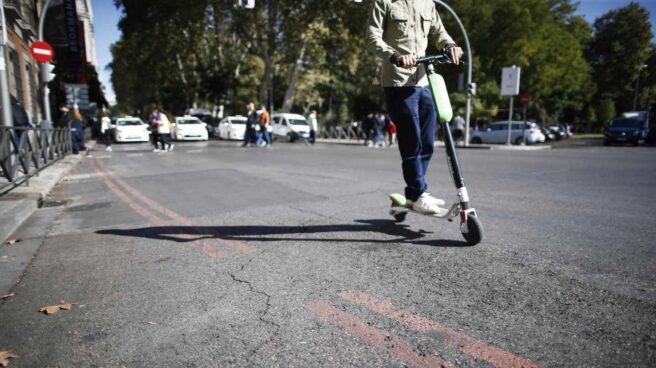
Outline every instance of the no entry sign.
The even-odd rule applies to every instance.
[[[54,56],[54,51],[51,45],[46,42],[42,41],[35,41],[30,48],[31,53],[38,62],[43,63],[48,62],[52,60]]]
[[[527,94],[525,94],[520,96],[520,104],[523,106],[529,105],[531,101],[531,96]]]

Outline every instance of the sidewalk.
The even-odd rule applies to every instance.
[[[46,168],[36,176],[29,179],[29,186],[24,184],[0,196],[0,240],[4,242],[42,203],[54,186],[82,160],[85,155],[82,154],[78,155],[70,155],[66,157]],[[92,146],[90,142],[89,147]]]

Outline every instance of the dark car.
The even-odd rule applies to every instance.
[[[629,143],[636,146],[640,144],[640,141],[646,138],[648,129],[646,128],[644,120],[637,116],[624,116],[615,118],[609,122],[608,126],[605,130],[604,135],[605,136],[604,145],[609,145],[619,143]]]
[[[213,124],[215,119],[213,118],[212,114],[209,110],[201,108],[190,108],[185,110],[185,115],[196,117],[206,124],[206,127],[208,132],[208,136],[211,136]]]

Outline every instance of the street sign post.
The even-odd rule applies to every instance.
[[[507,143],[509,146],[511,143],[512,118],[513,112],[513,96],[519,95],[520,82],[521,68],[515,66],[503,68],[502,72],[501,91],[501,96],[508,96],[510,100]]]
[[[51,45],[46,42],[42,41],[36,41],[32,43],[30,49],[31,53],[37,62],[42,63],[46,63],[51,61],[54,57],[54,51]]]

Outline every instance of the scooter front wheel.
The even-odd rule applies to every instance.
[[[468,244],[468,245],[473,246],[478,244],[482,241],[483,237],[483,229],[482,225],[480,221],[477,217],[473,215],[469,215],[467,218],[467,232],[462,232],[463,237],[464,237]]]

